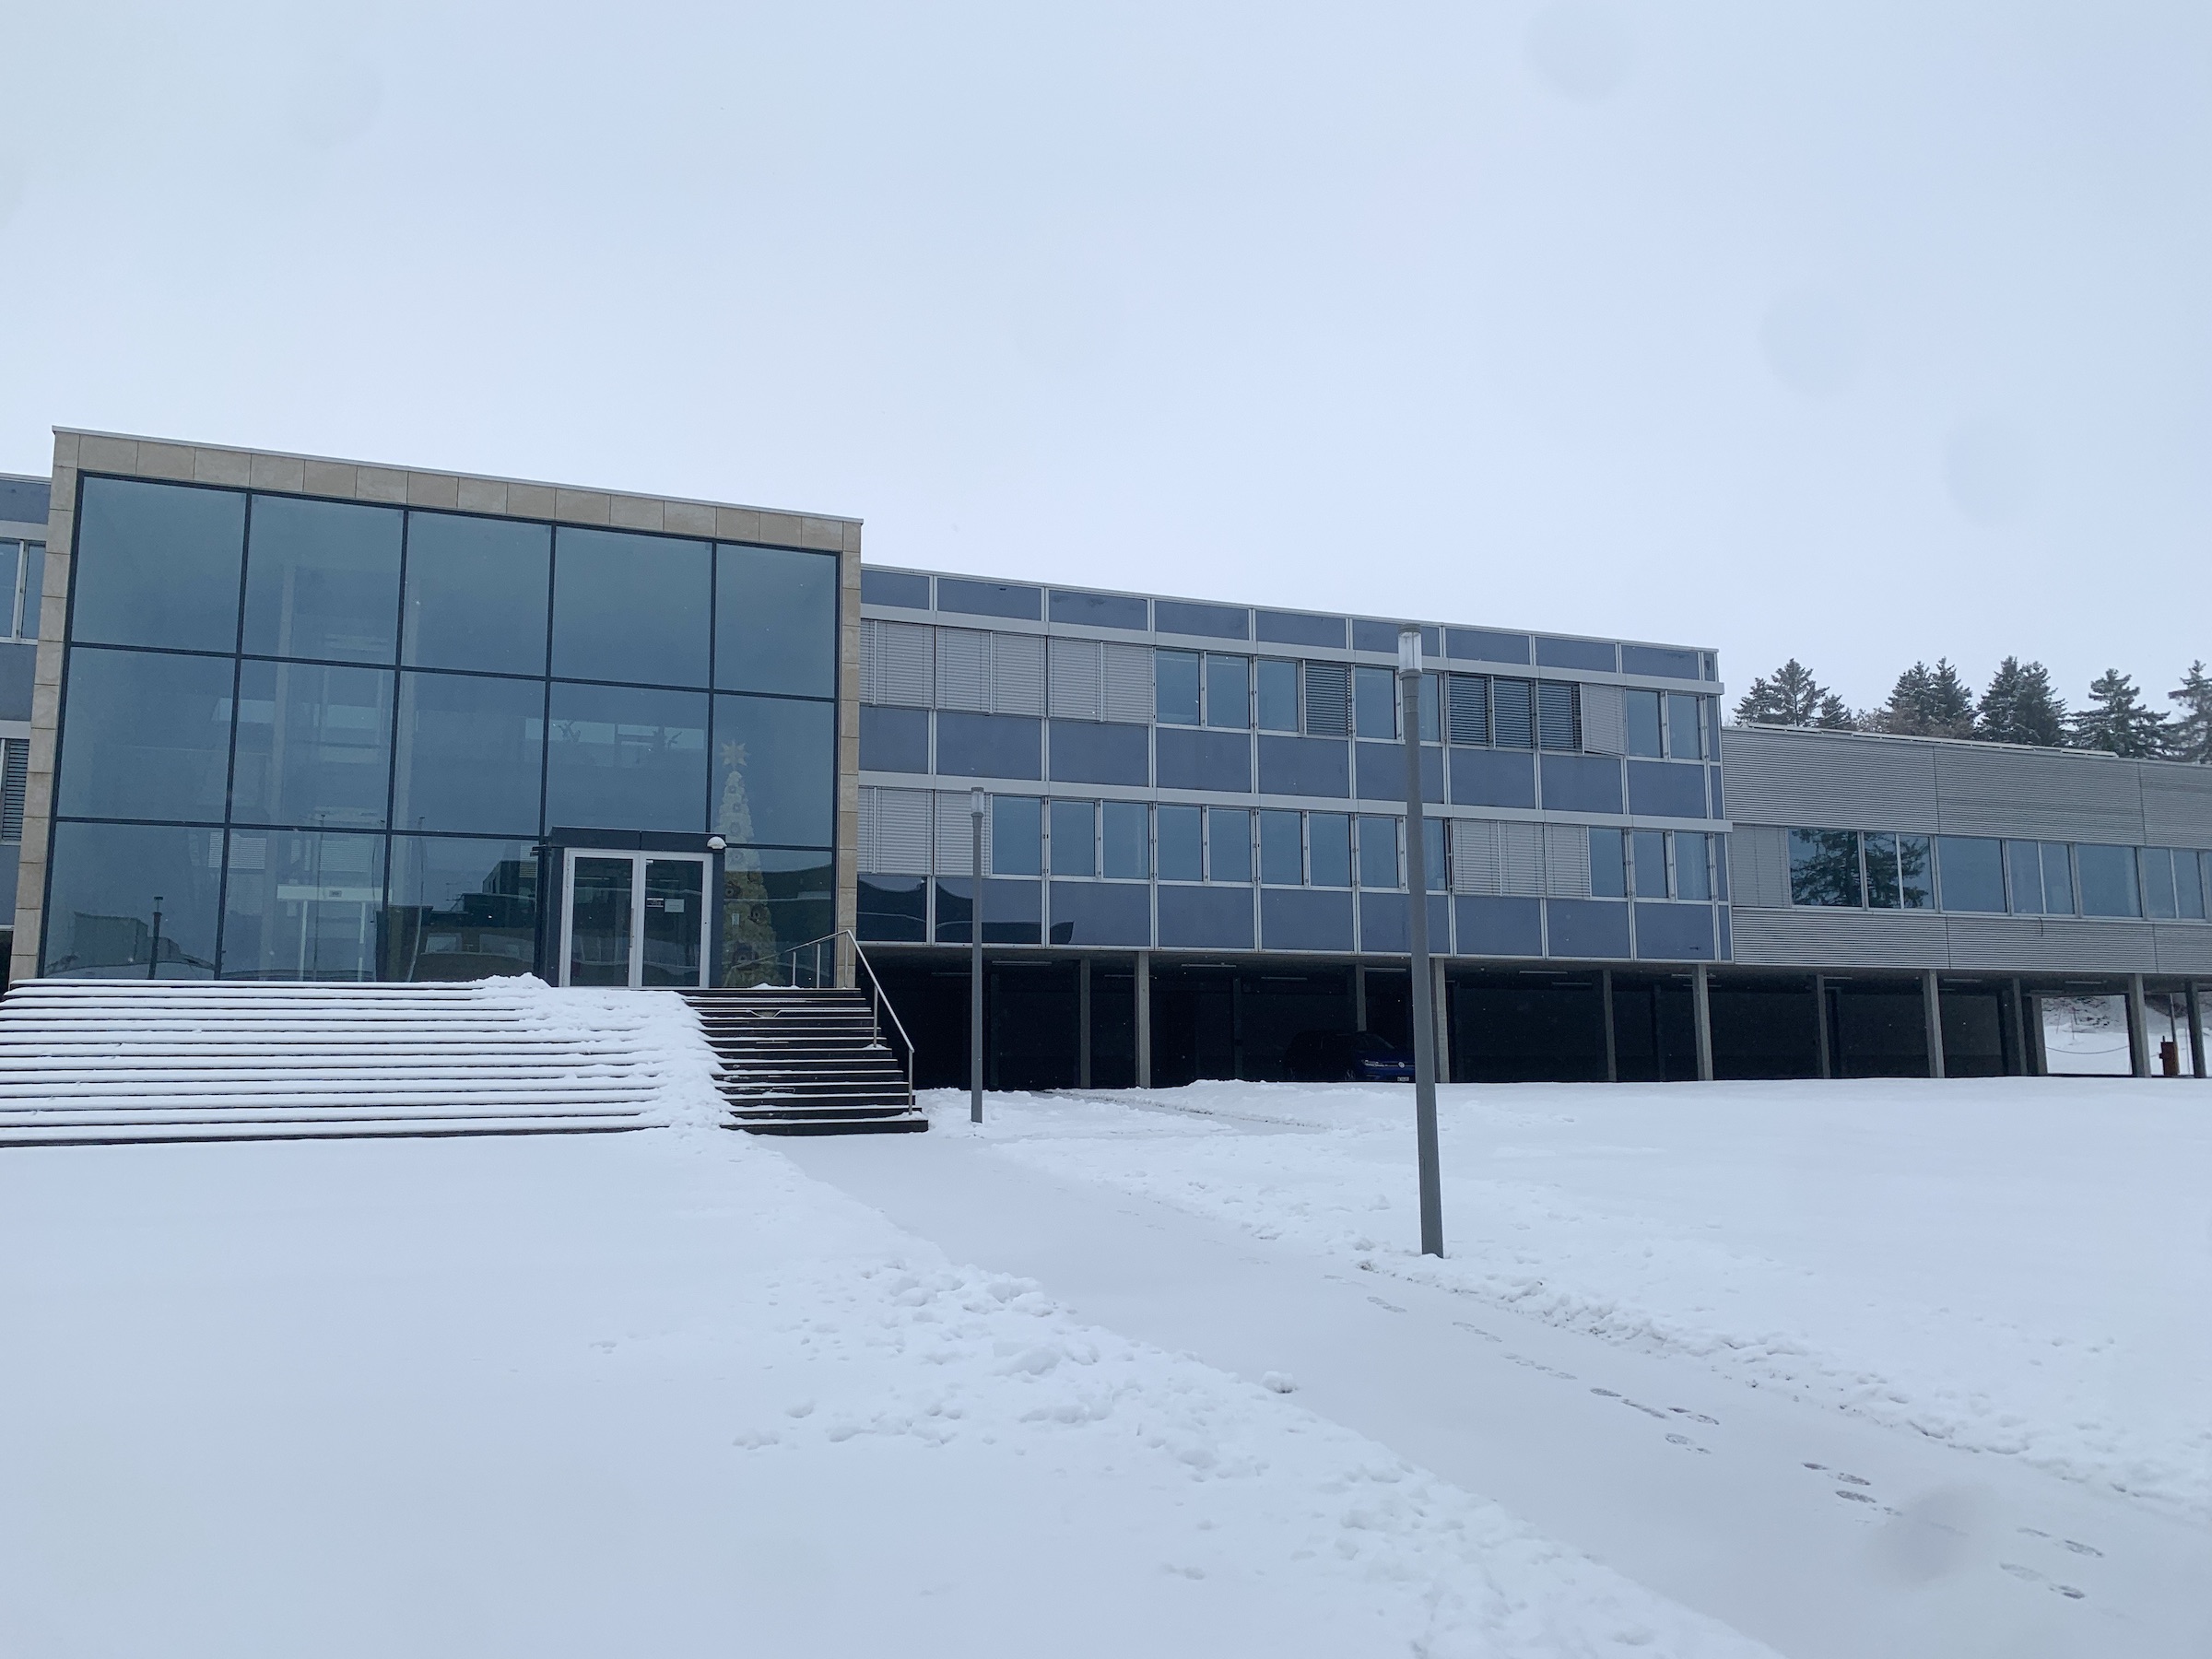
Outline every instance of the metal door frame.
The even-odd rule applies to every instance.
[[[557,984],[570,986],[572,961],[573,895],[577,861],[581,858],[620,859],[631,864],[630,935],[627,988],[641,988],[646,884],[644,865],[650,862],[687,862],[701,866],[700,918],[699,985],[703,987],[709,980],[713,862],[712,853],[575,846],[561,848],[563,855]]]

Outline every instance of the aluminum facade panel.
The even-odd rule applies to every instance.
[[[2212,974],[2212,924],[2179,925],[2154,924],[2151,930],[2155,942],[2156,971],[2162,973]]]
[[[1733,916],[1734,960],[1744,964],[1839,967],[1948,968],[1949,946],[1943,918],[1894,912],[1747,909],[1737,906]]]
[[[2167,764],[2140,767],[2142,812],[2147,844],[2212,848],[2212,768]]]
[[[2146,925],[2083,919],[1956,915],[1947,918],[1950,939],[1951,968],[2031,971],[2147,971],[2156,970],[2154,931]]]
[[[1936,831],[1940,826],[1933,746],[1751,727],[1731,727],[1723,732],[1723,749],[1729,806],[1736,818],[1787,826]]]
[[[2140,769],[2132,763],[2076,753],[1954,745],[1929,745],[1936,767],[1942,833],[2141,844],[2144,839]],[[1740,784],[1731,776],[1731,788],[1741,804]],[[1860,828],[1888,828],[1884,825],[1864,824]]]

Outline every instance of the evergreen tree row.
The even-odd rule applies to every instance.
[[[1741,723],[1946,737],[2035,746],[2100,749],[2128,757],[2171,759],[2212,765],[2212,681],[2199,659],[2166,698],[2178,707],[2170,714],[2146,704],[2132,677],[2112,667],[2091,681],[2085,704],[2072,712],[2054,689],[2044,665],[2007,656],[1978,700],[1948,659],[1914,664],[1899,676],[1886,704],[1854,712],[1794,657],[1769,676],[1757,677],[1734,712]]]

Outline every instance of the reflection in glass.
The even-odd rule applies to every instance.
[[[1319,887],[1347,888],[1351,886],[1350,818],[1346,814],[1314,813],[1308,817],[1309,865],[1311,884]]]
[[[1252,841],[1251,813],[1247,808],[1209,808],[1208,838],[1210,860],[1210,879],[1218,883],[1249,884],[1252,879]]]
[[[230,817],[233,822],[359,829],[383,829],[390,781],[393,677],[392,671],[250,660],[241,663],[236,759],[233,771]]]
[[[1108,879],[1145,879],[1150,876],[1149,822],[1147,807],[1142,802],[1107,802],[1102,805],[1104,874]]]
[[[237,648],[239,588],[244,539],[245,496],[239,492],[106,478],[87,478],[82,485],[70,637],[76,641],[229,652]]]
[[[1871,908],[1898,909],[1901,903],[1899,872],[1897,837],[1892,832],[1867,832],[1864,838],[1867,901]]]
[[[1789,834],[1792,903],[1798,906],[1862,907],[1864,902],[1857,832],[1841,830],[1791,829]]]
[[[1249,684],[1249,660],[1241,656],[1208,655],[1206,660],[1207,680],[1206,708],[1207,725],[1233,729],[1248,729],[1251,724]]]
[[[1711,875],[1710,839],[1704,832],[1673,831],[1675,897],[1684,900],[1708,900],[1712,897]]]
[[[2116,994],[2059,995],[2044,994],[2034,997],[2041,1029],[2041,1045],[2047,1072],[2053,1076],[2128,1076],[2133,1070],[2125,997]]]
[[[711,629],[709,545],[664,536],[561,526],[556,534],[551,671],[564,677],[702,687],[706,684]]]
[[[1897,838],[1900,877],[1900,896],[1902,908],[1910,910],[1934,910],[1936,904],[1933,844],[1932,838],[1924,835],[1902,834]]]
[[[547,816],[549,826],[577,828],[605,827],[696,833],[702,831],[707,793],[707,696],[703,693],[558,684],[552,687],[547,750]]]
[[[249,535],[241,649],[248,653],[389,665],[394,659],[398,621],[403,512],[399,509],[259,494],[253,498]]]
[[[2012,912],[2021,914],[2039,914],[2043,911],[2043,897],[2039,857],[2039,844],[2033,841],[2013,841],[2004,842]]]
[[[1668,897],[1665,831],[1637,830],[1630,833],[1635,897],[1647,900],[1663,900]]]
[[[2145,915],[2150,919],[2170,920],[2177,917],[2172,862],[2169,849],[2146,847],[2138,852]]]
[[[405,982],[464,981],[531,972],[535,950],[538,867],[531,841],[416,836],[393,837],[383,939],[382,978]]]
[[[78,648],[70,652],[55,810],[59,815],[219,821],[223,818],[230,735],[233,663],[230,659]]]
[[[1155,672],[1157,720],[1159,724],[1194,725],[1200,724],[1200,658],[1196,653],[1167,651],[1155,652]]]
[[[1950,912],[2001,912],[2006,910],[2000,842],[1990,838],[1945,836],[1936,838],[1938,871],[1942,908]]]
[[[1427,890],[1433,892],[1445,891],[1449,888],[1444,820],[1426,816],[1423,820],[1423,843]]]
[[[640,984],[649,987],[699,987],[704,931],[705,863],[695,859],[656,858],[644,860],[643,911]]]
[[[2070,844],[2059,842],[2043,842],[2041,846],[2041,866],[2045,913],[2066,915],[2075,914],[2076,907]]]
[[[1651,690],[1630,689],[1625,692],[1627,750],[1630,756],[1658,758],[1663,754],[1662,724],[1663,694]]]
[[[2202,875],[2206,855],[2185,849],[2176,849],[2173,853],[2179,911],[2183,919],[2206,920],[2206,890]]]
[[[1197,882],[1203,878],[1201,809],[1195,806],[1162,805],[1156,808],[1157,818],[1159,878],[1164,881]]]
[[[1591,828],[1589,837],[1592,894],[1601,898],[1622,898],[1627,896],[1625,851],[1623,831],[1616,829]]]
[[[834,703],[719,694],[713,699],[714,758],[712,829],[735,843],[827,846],[833,841],[836,748]]]
[[[1042,870],[1042,804],[1038,798],[995,795],[991,798],[990,854],[992,874],[1002,876],[1038,876]]]
[[[1257,705],[1259,728],[1269,731],[1296,732],[1299,728],[1298,666],[1295,662],[1278,659],[1262,659],[1257,665]]]
[[[1390,817],[1362,816],[1358,823],[1359,885],[1366,888],[1390,888],[1399,886],[1399,820]]]
[[[778,955],[827,935],[833,929],[834,873],[828,855],[818,852],[732,849],[724,855],[723,885],[723,939],[717,983],[736,987],[782,979]]]
[[[551,529],[546,524],[416,511],[408,515],[403,660],[412,665],[543,676],[546,672]]]
[[[632,944],[634,862],[628,858],[575,856],[571,858],[568,931],[568,982],[577,985],[628,985]]]
[[[1088,801],[1053,801],[1051,810],[1051,864],[1053,876],[1089,877],[1097,874],[1095,804]]]
[[[98,978],[209,979],[215,972],[223,837],[220,830],[64,822],[53,825],[42,971],[49,975]]]
[[[221,967],[224,979],[355,981],[376,978],[383,895],[384,837],[379,835],[234,830],[229,837]]]
[[[394,828],[512,835],[532,835],[537,831],[545,755],[544,682],[404,671],[400,677]]]
[[[1705,758],[1703,740],[1703,724],[1700,717],[1700,699],[1692,694],[1667,693],[1669,754],[1677,759],[1700,759]]]
[[[1259,812],[1260,879],[1265,885],[1297,886],[1304,884],[1304,870],[1300,814],[1294,811],[1265,810]]]
[[[1396,712],[1396,676],[1391,668],[1363,665],[1354,669],[1355,725],[1357,736],[1372,739],[1394,739],[1398,735]]]
[[[836,555],[763,547],[723,545],[716,549],[715,684],[718,689],[830,697],[835,695],[838,562]]]

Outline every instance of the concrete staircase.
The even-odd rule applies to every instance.
[[[437,985],[46,980],[18,982],[0,1001],[0,1146],[253,1139],[532,1134],[634,1130],[660,1122],[654,1102],[663,1077],[652,1041],[580,1005],[571,1012],[535,981]]]
[[[919,1132],[929,1126],[914,1100],[904,1059],[879,1025],[868,994],[858,990],[808,989],[700,990],[681,993],[696,1011],[706,1038],[724,1065],[720,1090],[731,1105],[732,1126],[761,1134],[799,1135]]]

